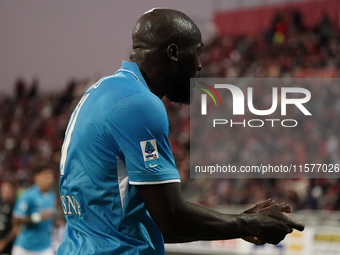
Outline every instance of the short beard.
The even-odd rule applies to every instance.
[[[189,105],[190,104],[192,100],[190,85],[186,84],[189,82],[186,80],[185,81],[187,82],[178,82],[172,83],[173,85],[172,89],[165,96],[171,101],[176,103]]]
[[[179,70],[177,74],[171,77],[170,85],[167,89],[165,96],[171,101],[176,103],[189,105],[192,101],[193,97],[193,87],[191,87],[190,80],[190,68],[185,67]]]

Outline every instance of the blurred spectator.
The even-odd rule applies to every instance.
[[[327,14],[325,12],[316,26],[315,28],[315,32],[319,35],[320,38],[319,47],[325,46],[329,39],[332,37],[333,33],[333,28],[332,28],[330,20]]]
[[[21,99],[26,95],[26,83],[22,77],[21,77],[17,79],[15,86],[16,99],[19,101]]]
[[[10,181],[4,181],[1,183],[0,194],[0,255],[10,255],[12,249],[13,243],[17,233],[16,229],[12,227],[12,212],[14,207],[15,201],[15,188],[14,184]]]
[[[298,9],[291,11],[292,19],[290,30],[291,33],[296,33],[303,32],[305,28],[303,21],[303,17],[301,12]]]
[[[37,75],[33,78],[32,82],[31,87],[28,93],[28,98],[31,100],[35,99],[37,96],[39,88],[39,79]]]

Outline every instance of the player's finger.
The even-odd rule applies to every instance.
[[[251,243],[256,244],[256,243],[258,240],[258,238],[256,237],[243,237],[242,239],[246,241]]]
[[[276,245],[279,243],[285,238],[286,234],[284,233],[271,232],[271,233],[264,236],[261,236],[260,239],[264,241],[266,243],[268,243]]]
[[[294,220],[288,217],[286,217],[287,221],[288,221],[287,225],[292,228],[297,230],[302,231],[304,230],[305,226],[303,223],[294,221]],[[278,204],[278,207],[281,212],[285,212],[288,213],[292,212],[292,210],[288,204],[286,203],[280,203],[282,204]]]
[[[275,202],[275,201],[270,198],[270,199],[267,200],[259,203],[255,205],[255,206],[250,209],[247,210],[243,213],[255,213],[262,209],[270,206],[276,203]]]
[[[248,242],[252,243],[256,245],[262,245],[266,243],[264,242],[260,239],[257,237],[243,237],[244,240]]]
[[[257,238],[256,242],[253,244],[258,245],[263,245],[267,242],[262,241],[260,238]]]
[[[303,231],[305,227],[305,225],[303,223],[299,222],[296,221],[286,216],[285,216],[287,223],[286,223],[289,228],[290,226],[291,230],[290,232],[292,232],[293,229],[295,229],[299,231]]]
[[[290,228],[295,229],[299,231],[303,231],[305,227],[305,225],[303,223],[299,222],[297,222],[293,220],[292,219],[287,217],[289,222],[287,224]]]
[[[274,200],[270,198],[270,199],[267,200],[259,203],[256,205],[255,204],[256,209],[260,209],[268,207],[276,203],[275,202]]]
[[[255,244],[256,245],[263,245],[267,243],[265,242],[260,239],[259,238]]]
[[[279,211],[287,213],[291,213],[292,211],[291,207],[286,203],[280,203],[282,204],[278,204],[278,207]]]

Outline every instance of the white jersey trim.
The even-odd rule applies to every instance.
[[[129,70],[125,69],[120,69],[116,71],[119,72],[120,70],[120,72],[124,71],[130,73],[132,73],[137,80],[139,80],[138,76],[133,72]]]
[[[117,165],[117,170],[119,189],[121,201],[122,210],[124,209],[124,205],[126,194],[127,187],[128,181],[128,174],[126,165],[124,161],[122,160],[117,156],[116,155]]]
[[[168,180],[158,181],[142,182],[129,181],[129,184],[132,185],[152,185],[163,184],[170,183],[181,182],[180,179],[170,179]]]

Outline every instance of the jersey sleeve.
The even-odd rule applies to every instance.
[[[103,131],[117,156],[125,162],[128,171],[129,183],[134,185],[143,184],[154,184],[176,182],[180,182],[178,171],[172,153],[170,144],[168,138],[169,126],[166,112],[163,102],[153,95],[144,95],[143,93],[129,96],[125,98],[115,105],[110,111],[104,124]]]
[[[23,218],[32,214],[32,207],[29,196],[26,195],[28,194],[23,194],[23,195],[19,197],[15,204],[13,211],[13,214],[14,216],[19,218]]]

